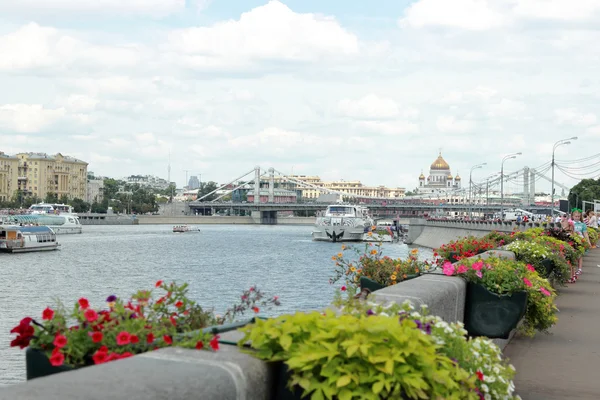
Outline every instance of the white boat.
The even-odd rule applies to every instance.
[[[30,214],[52,214],[56,215],[60,214],[75,215],[74,211],[72,206],[63,204],[39,203],[38,204],[34,204],[28,209]]]
[[[60,246],[56,240],[56,235],[52,229],[46,226],[28,226],[0,225],[0,252],[17,253],[56,250]]]
[[[37,214],[15,215],[3,216],[1,220],[1,224],[27,226],[46,226],[52,229],[55,234],[82,234],[82,226],[77,215],[73,214],[55,214],[39,213]]]
[[[187,225],[181,225],[179,226],[174,226],[173,228],[173,232],[177,233],[194,232],[200,232],[200,228],[192,227],[191,227]]]
[[[322,216],[317,217],[314,230],[312,233],[312,239],[316,241],[344,242],[351,241],[363,241],[366,233],[374,225],[374,221],[368,212],[368,208],[360,205],[339,204],[329,205]]]

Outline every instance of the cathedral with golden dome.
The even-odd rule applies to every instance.
[[[446,192],[461,188],[461,178],[458,174],[454,177],[452,176],[450,166],[443,158],[440,152],[436,160],[431,164],[428,177],[426,178],[422,172],[419,178],[418,193],[424,194],[429,193],[437,193]]]

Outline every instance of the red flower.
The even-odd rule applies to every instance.
[[[154,340],[155,339],[153,333],[151,332],[147,335],[146,339],[147,343],[152,343]]]
[[[480,381],[483,381],[484,380],[484,376],[482,372],[478,370],[476,373],[477,376]]]
[[[43,320],[50,320],[52,319],[54,315],[54,311],[48,307],[43,311],[42,316]]]
[[[88,322],[93,322],[97,320],[98,318],[98,314],[95,310],[91,309],[87,309],[84,314],[84,315]]]
[[[90,334],[94,343],[98,343],[102,341],[103,337],[103,336],[102,332],[94,332]]]
[[[165,336],[164,334],[163,339],[168,345],[171,345],[172,343],[172,338],[170,336],[166,335]]]
[[[101,364],[107,361],[107,357],[108,357],[107,351],[106,351],[101,348],[94,353],[92,357],[94,364]]]
[[[121,359],[131,357],[133,356],[133,354],[129,352],[124,352],[126,353],[122,353],[119,357]]]
[[[128,332],[124,331],[122,331],[117,335],[116,340],[118,345],[126,345],[130,343],[131,336]]]
[[[174,316],[170,316],[172,317],[169,317],[170,321],[174,327],[175,326],[177,325],[177,321],[175,317]]]
[[[260,312],[259,311],[259,308],[255,306],[255,307],[252,308],[252,310],[256,313]]]
[[[157,288],[161,286],[163,283],[163,281],[162,280],[158,280],[155,285]]]
[[[195,348],[199,350],[201,350],[204,346],[202,341],[198,341],[196,344]]]
[[[63,348],[67,343],[67,339],[64,335],[58,334],[57,334],[53,342],[54,346],[56,346],[56,348]]]
[[[84,298],[80,298],[78,301],[79,304],[81,309],[87,309],[89,307],[89,303],[87,299]]]
[[[219,336],[217,335],[211,339],[210,344],[211,348],[216,351],[217,350],[219,349],[219,344],[218,340]]]
[[[26,336],[18,335],[16,338],[11,341],[10,346],[13,347],[20,347],[20,349],[23,349],[29,346],[30,341],[32,337],[33,336]]]
[[[57,367],[55,366],[59,366],[63,365],[64,361],[65,358],[63,354],[58,351],[57,352],[53,352],[50,358],[49,359],[51,365]]]
[[[139,342],[139,337],[136,335],[131,335],[130,338],[130,342],[131,344],[135,344]]]
[[[185,304],[181,301],[177,301],[175,304],[175,307],[180,308]]]
[[[347,287],[346,289],[346,286],[342,286],[341,289],[341,291],[346,291]]]
[[[164,302],[165,301],[165,297],[164,296],[160,298],[159,298],[156,303],[156,304],[160,304]]]
[[[113,360],[118,360],[120,357],[120,355],[114,352],[109,354],[106,360],[106,362],[115,361]]]

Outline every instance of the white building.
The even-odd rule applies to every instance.
[[[419,177],[418,194],[437,193],[443,193],[457,189],[460,189],[461,185],[461,178],[458,174],[453,178],[449,164],[444,160],[440,152],[438,157],[430,166],[429,176],[426,178],[422,172]]]

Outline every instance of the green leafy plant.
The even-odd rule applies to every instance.
[[[547,271],[544,262],[551,262],[555,267],[548,277],[549,281],[557,282],[563,285],[569,279],[570,273],[568,265],[565,258],[560,251],[553,251],[554,247],[542,237],[536,237],[529,240],[518,240],[514,241],[505,248],[508,250],[514,252],[517,260],[532,265],[541,276],[545,276]]]

